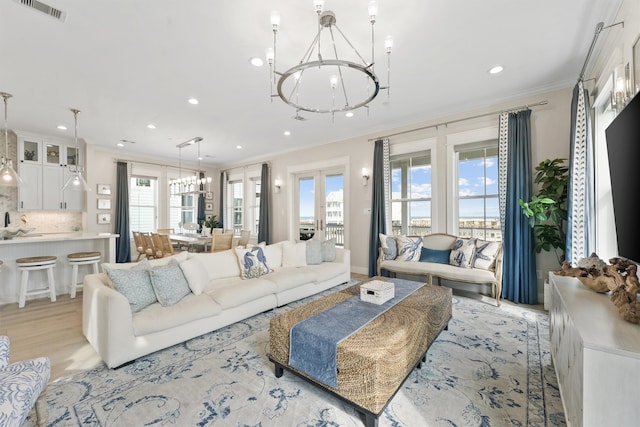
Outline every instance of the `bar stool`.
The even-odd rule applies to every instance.
[[[99,264],[101,260],[101,252],[79,252],[77,253],[72,253],[67,255],[68,262],[72,267],[72,277],[70,291],[70,297],[75,299],[77,287],[82,287],[82,283],[78,284],[78,270],[80,265],[93,265],[93,274],[99,274]]]
[[[16,259],[16,263],[18,271],[22,271],[20,285],[19,308],[24,308],[26,297],[28,295],[38,295],[48,293],[52,303],[56,301],[56,294],[53,270],[56,265],[57,260],[57,256],[37,256],[35,257],[22,258]],[[48,286],[49,287],[30,291],[27,290],[28,285],[29,271],[42,270],[46,269],[48,277]]]

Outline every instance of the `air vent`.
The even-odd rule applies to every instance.
[[[66,12],[60,10],[45,4],[39,1],[35,0],[14,0],[18,3],[36,10],[47,15],[52,17],[62,22],[64,22],[66,18]]]

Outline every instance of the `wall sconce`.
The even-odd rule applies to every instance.
[[[274,181],[274,185],[275,193],[280,193],[281,190],[282,182],[280,179],[275,179]]]
[[[626,65],[620,64],[613,69],[613,89],[611,97],[611,103],[613,108],[616,112],[620,112],[631,98],[631,92],[630,77],[629,64]]]
[[[362,184],[363,186],[367,186],[370,175],[369,170],[366,168],[362,168]]]

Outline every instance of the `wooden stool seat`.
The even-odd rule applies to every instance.
[[[49,294],[51,302],[56,302],[56,294],[53,270],[56,266],[57,258],[56,256],[35,256],[16,259],[16,265],[19,271],[22,271],[20,282],[19,308],[23,308],[25,304],[27,295],[32,295]],[[29,271],[42,270],[47,269],[48,287],[29,291],[28,288]]]
[[[99,264],[101,260],[101,252],[97,251],[90,251],[86,252],[79,252],[68,254],[67,259],[70,265],[72,265],[72,276],[70,288],[70,297],[75,299],[77,288],[82,288],[82,281],[78,283],[78,270],[80,265],[92,265],[92,270],[94,274],[99,274]]]

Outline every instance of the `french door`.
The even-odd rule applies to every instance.
[[[344,181],[344,173],[343,168],[303,172],[296,174],[296,197],[298,233],[298,240],[307,240],[313,238],[320,240],[335,238],[337,246],[345,246],[345,228]]]

